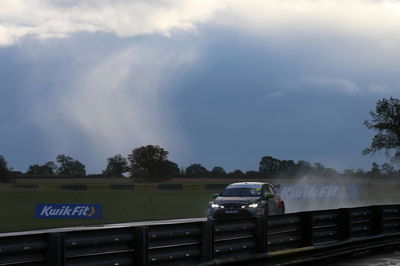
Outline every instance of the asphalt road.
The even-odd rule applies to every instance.
[[[357,255],[359,256],[351,257],[347,256],[346,258],[340,259],[335,259],[314,264],[314,266],[318,265],[331,266],[400,266],[400,251],[387,251],[383,252],[371,254]]]

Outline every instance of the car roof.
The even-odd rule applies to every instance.
[[[228,187],[233,188],[231,187],[244,188],[258,188],[266,184],[273,186],[271,184],[262,182],[239,182],[237,183],[233,183],[227,186]]]

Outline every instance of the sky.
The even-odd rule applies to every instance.
[[[169,0],[30,0],[2,0],[0,6],[0,153],[15,170],[25,172],[30,165],[54,161],[58,154],[66,154],[84,163],[88,173],[100,173],[106,166],[106,159],[116,154],[128,155],[134,148],[149,144],[158,145],[169,151],[169,158],[183,168],[197,162],[210,169],[220,165],[227,170],[257,170],[262,155],[288,160],[306,160],[339,170],[362,168],[369,170],[373,161],[381,163],[388,161],[384,156],[362,156],[361,151],[369,146],[373,135],[363,124],[379,99],[400,96],[400,1],[382,0]]]

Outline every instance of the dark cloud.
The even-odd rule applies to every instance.
[[[117,153],[127,154],[133,147],[146,144],[159,144],[169,149],[172,159],[182,166],[198,162],[210,168],[218,164],[229,170],[240,168],[244,170],[257,169],[261,156],[270,155],[283,159],[318,161],[329,167],[347,168],[370,167],[371,161],[383,159],[361,157],[361,152],[369,143],[371,135],[362,124],[379,98],[400,95],[398,40],[392,33],[393,25],[380,31],[380,22],[374,16],[364,27],[358,15],[350,16],[352,11],[364,5],[359,1],[351,1],[346,12],[339,8],[338,1],[322,1],[315,5],[315,10],[297,11],[297,6],[290,1],[281,6],[277,1],[256,2],[260,12],[269,9],[269,21],[254,13],[255,23],[247,23],[250,19],[245,14],[255,8],[248,4],[239,4],[243,10],[233,4],[234,13],[229,8],[207,23],[198,26],[196,31],[173,31],[169,25],[168,37],[156,34],[138,36],[138,31],[128,34],[129,38],[119,38],[114,35],[119,27],[113,28],[112,33],[79,33],[79,28],[68,32],[70,38],[37,40],[37,35],[20,39],[20,45],[0,48],[0,77],[2,81],[0,93],[0,150],[15,168],[25,171],[28,165],[53,160],[60,153],[66,153],[86,163],[90,172],[99,172],[105,165],[105,159]],[[216,7],[212,6],[208,10],[188,16],[188,21],[174,20],[181,29],[198,21],[208,21],[203,18],[214,12]],[[374,6],[366,5],[361,14],[370,12]],[[329,7],[337,11],[334,16],[328,16]],[[386,12],[384,8],[377,10],[379,17]],[[398,21],[388,15],[388,21]],[[57,2],[63,9],[65,2]],[[287,11],[294,16],[283,16]],[[170,18],[176,18],[174,11]],[[232,14],[239,15],[232,20]],[[175,1],[180,6],[183,2]]]
[[[369,66],[375,61],[371,60],[366,66],[361,63],[368,55],[356,53],[343,49],[344,53],[348,54],[348,60],[357,65],[357,70],[352,69],[344,60],[339,64],[330,65],[330,55],[316,57],[312,54],[321,54],[327,47],[315,45],[312,50],[306,40],[300,38],[294,44],[281,47],[274,45],[274,41],[267,38],[248,40],[236,32],[221,28],[216,32],[214,28],[207,33],[208,38],[202,49],[202,59],[191,70],[181,83],[181,93],[178,104],[182,123],[196,149],[196,156],[190,160],[200,158],[209,168],[219,163],[229,168],[256,169],[261,156],[270,155],[285,159],[318,161],[340,169],[361,167],[368,168],[372,158],[363,158],[360,153],[369,143],[372,134],[363,127],[363,121],[368,118],[368,111],[373,109],[377,99],[392,95],[393,91],[382,93],[371,92],[367,85],[373,77],[379,78],[384,69],[377,71]],[[330,42],[331,49],[340,48],[343,43],[354,41],[339,39],[340,46]],[[315,37],[312,43],[319,43],[319,38]],[[396,79],[392,75],[390,82]],[[326,66],[322,68],[314,66]]]

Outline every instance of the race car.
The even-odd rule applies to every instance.
[[[253,217],[272,215],[278,215],[285,214],[285,204],[276,190],[274,185],[269,183],[255,182],[242,182],[240,183],[235,183],[228,185],[219,195],[218,193],[214,194],[214,200],[208,203],[207,218],[209,220],[230,219],[234,218]]]

